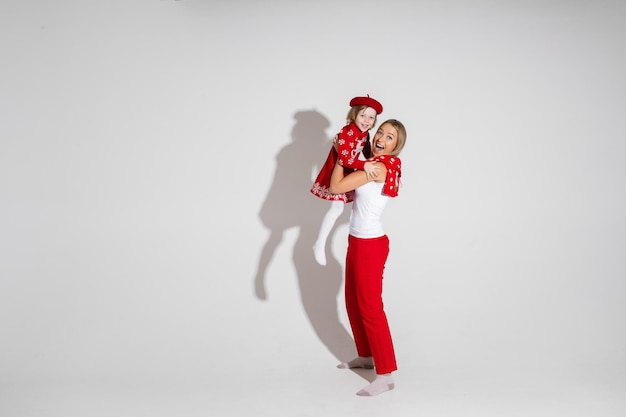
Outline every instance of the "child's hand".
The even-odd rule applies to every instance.
[[[373,179],[377,178],[378,174],[378,166],[376,166],[374,162],[368,162],[370,161],[364,163],[364,170],[366,174],[368,179]]]

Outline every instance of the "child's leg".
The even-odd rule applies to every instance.
[[[337,219],[339,218],[343,211],[345,203],[342,201],[332,201],[329,209],[325,215],[322,222],[318,236],[318,238],[313,247],[315,258],[320,265],[326,265],[326,259],[325,252],[327,239]]]

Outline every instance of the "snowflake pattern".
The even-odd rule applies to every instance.
[[[368,136],[367,135],[362,137],[357,140],[350,141],[348,144],[350,150],[346,149],[342,149],[339,159],[340,164],[344,166],[352,167],[363,149],[367,140]],[[340,143],[345,145],[345,140]],[[353,133],[352,129],[348,133]]]
[[[323,199],[333,201],[342,201],[347,203],[354,200],[354,191],[343,194],[334,194],[330,192],[330,179],[332,171],[336,162],[338,162],[345,167],[361,169],[364,161],[359,160],[359,156],[369,138],[369,132],[361,132],[353,123],[343,127],[337,136],[335,150],[332,149],[326,164],[321,169],[310,191],[316,196]],[[334,157],[331,156],[334,151]]]
[[[313,194],[323,199],[331,201],[342,201],[345,203],[353,202],[354,198],[354,192],[352,191],[345,193],[339,194],[335,194],[331,193],[329,188],[323,185],[318,182],[315,182],[311,190]]]

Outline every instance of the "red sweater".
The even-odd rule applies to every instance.
[[[369,131],[362,132],[354,123],[350,123],[342,128],[339,133],[337,143],[338,162],[345,168],[349,168],[363,170],[365,161],[359,160],[359,155],[362,151],[366,143],[369,139]]]

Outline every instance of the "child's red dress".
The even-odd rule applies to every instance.
[[[369,141],[369,134],[367,131],[363,132],[353,123],[349,123],[340,130],[337,141],[337,151],[334,147],[331,147],[329,154],[316,179],[310,191],[316,196],[323,199],[331,201],[342,201],[346,203],[353,201],[355,192],[351,191],[346,193],[334,194],[330,192],[330,182],[333,170],[335,165],[338,161],[344,168],[346,174],[356,169],[364,170],[365,161],[359,159],[359,156]]]

